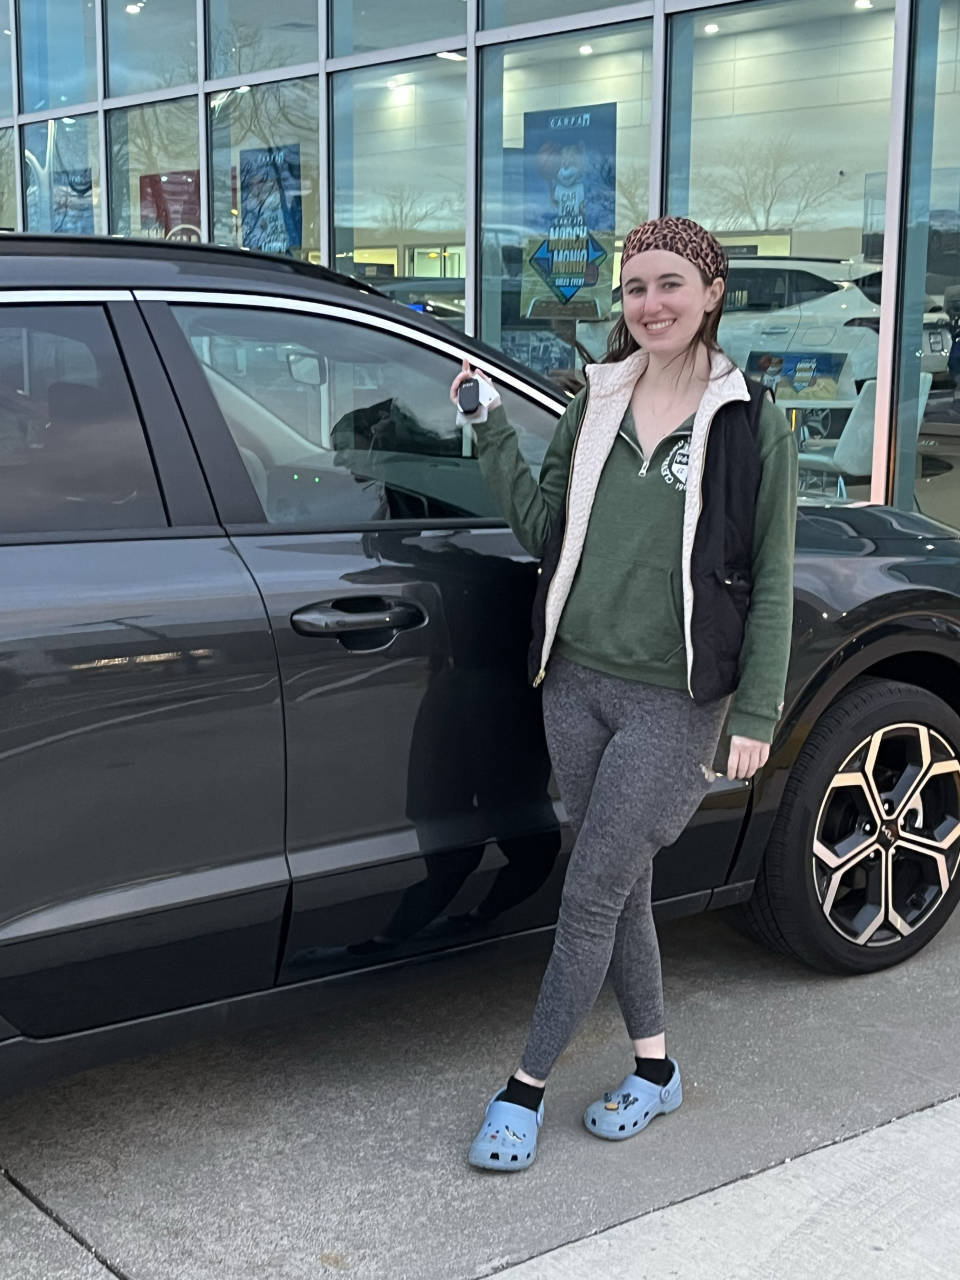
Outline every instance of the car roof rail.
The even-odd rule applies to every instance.
[[[156,257],[207,257],[213,259],[228,257],[255,267],[273,268],[365,293],[385,296],[372,285],[323,265],[281,254],[202,242],[141,239],[121,237],[7,232],[0,235],[0,255],[35,252],[41,248],[48,252],[101,256],[104,249],[133,258]]]

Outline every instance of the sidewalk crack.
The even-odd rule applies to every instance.
[[[96,1260],[107,1272],[118,1280],[132,1280],[118,1265],[113,1263],[98,1249],[6,1168],[0,1166],[0,1176],[5,1180],[40,1212],[65,1233],[79,1246]]]

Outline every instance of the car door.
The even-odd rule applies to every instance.
[[[217,522],[192,444],[131,294],[7,294],[0,305],[0,1016],[27,1036],[56,1035],[270,986],[274,980],[289,878],[283,851],[283,740],[277,664],[267,619],[254,581]]]
[[[525,655],[536,570],[494,510],[481,481],[471,434],[456,428],[447,391],[460,362],[450,354],[407,340],[403,327],[344,318],[332,307],[196,296],[171,304],[145,300],[144,309],[194,433],[222,518],[267,602],[280,658],[288,749],[287,848],[294,881],[289,938],[281,978],[290,981],[488,933],[550,923],[556,913],[562,874],[561,839],[537,693],[527,684]],[[556,409],[503,388],[529,458],[537,465],[556,426]]]
[[[843,285],[811,272],[797,268],[790,271],[790,296],[793,303],[800,308],[800,323],[791,344],[791,350],[820,352],[825,351],[847,353],[857,345],[863,333],[855,326],[847,329],[846,321],[852,317],[847,299],[849,292]]]

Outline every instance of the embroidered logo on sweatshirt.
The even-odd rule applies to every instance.
[[[661,476],[668,485],[676,487],[679,492],[685,491],[687,478],[689,455],[689,439],[684,439],[675,444],[668,454],[661,466]]]

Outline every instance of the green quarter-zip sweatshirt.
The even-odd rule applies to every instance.
[[[616,676],[677,689],[687,688],[687,665],[684,636],[681,555],[688,452],[693,416],[660,442],[648,459],[639,448],[631,412],[628,408],[600,477],[579,565],[557,629],[554,649],[572,662]],[[783,495],[796,495],[797,461],[796,441],[781,411],[767,401],[762,408],[757,436],[763,472],[756,512],[751,603],[740,663],[740,680],[729,719],[729,732],[769,743],[781,712],[791,639],[783,619],[791,616],[795,507]],[[524,548],[537,558],[543,554],[555,516],[566,498],[575,439],[584,410],[584,391],[567,406],[544,459],[539,484],[532,476],[502,407],[498,407],[477,430],[480,465],[486,484]]]

